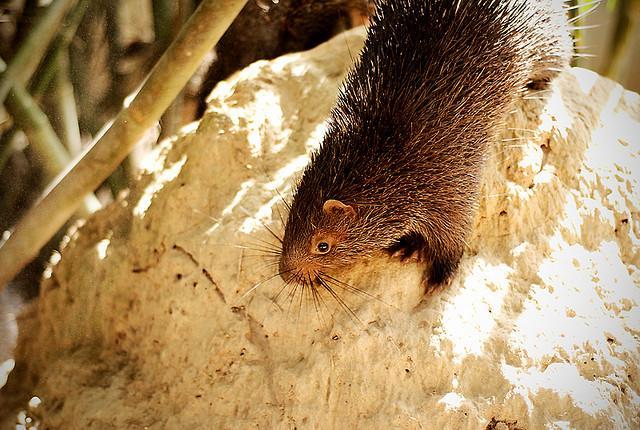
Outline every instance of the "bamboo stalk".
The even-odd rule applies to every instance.
[[[57,34],[63,19],[67,12],[71,9],[77,0],[54,0],[39,18],[9,63],[5,71],[0,77],[0,103],[4,102],[11,88],[15,84],[20,84],[24,86],[30,78],[39,64],[51,41]]]
[[[155,124],[195,71],[203,58],[215,45],[248,0],[203,0],[176,39],[155,66],[141,89],[129,105],[120,112],[109,129],[87,149],[73,167],[54,184],[37,204],[29,210],[6,241],[0,247],[0,291],[30,261],[36,256],[39,250],[67,220],[80,204],[83,196],[92,191],[117,167],[147,130]]]

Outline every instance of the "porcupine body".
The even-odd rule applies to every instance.
[[[430,264],[426,274],[429,284],[442,284],[454,273],[462,256],[476,206],[488,148],[514,100],[529,88],[543,89],[552,78],[570,63],[572,42],[562,2],[546,0],[389,0],[378,3],[359,61],[344,82],[328,122],[328,129],[318,150],[313,154],[295,193],[285,229],[280,267],[281,275],[287,282],[312,283],[333,270],[346,267],[381,251],[409,254],[417,252]]]

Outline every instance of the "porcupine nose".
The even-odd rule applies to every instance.
[[[316,265],[311,262],[305,261],[300,261],[292,258],[286,255],[283,255],[280,260],[279,265],[279,273],[281,278],[287,283],[300,283],[305,284],[316,278]]]

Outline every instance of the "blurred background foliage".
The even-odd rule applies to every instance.
[[[10,96],[0,112],[0,232],[10,229],[60,169],[58,164],[70,162],[103,129],[121,108],[127,96],[134,93],[152,67],[198,4],[199,0],[78,0],[65,18],[38,69],[25,86],[26,103],[10,106],[16,100]],[[136,173],[139,161],[158,139],[176,132],[181,126],[198,118],[206,107],[205,98],[218,81],[256,60],[273,58],[287,52],[309,49],[345,29],[364,22],[372,7],[367,0],[249,0],[248,4],[196,75],[164,115],[156,134],[138,145],[135,151],[95,193],[101,205],[106,205],[124,191]],[[616,80],[632,91],[640,91],[640,49],[640,0],[610,0],[593,9],[598,2],[591,0],[573,0],[568,2],[577,27],[575,65],[588,68]],[[9,64],[37,21],[57,0],[0,0],[0,57]],[[25,299],[37,295],[37,285],[44,263],[60,240],[59,234],[41,253],[40,258],[32,263],[13,283],[14,290],[19,290]],[[63,148],[62,153],[53,151],[49,143],[57,140]]]
[[[638,70],[640,62],[640,0],[606,0],[599,2],[591,0],[571,0],[569,4],[581,6],[573,14],[588,13],[576,22],[576,26],[585,28],[577,31],[575,35],[576,41],[576,52],[585,56],[575,58],[574,65],[590,69],[621,83],[625,88],[640,93],[640,74]]]

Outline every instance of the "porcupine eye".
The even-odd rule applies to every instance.
[[[328,253],[330,249],[330,245],[326,242],[322,241],[320,243],[319,241],[316,247],[319,254],[324,254]]]

